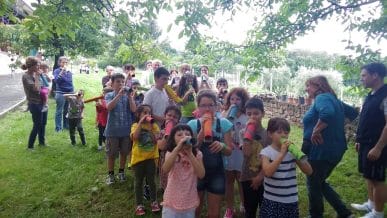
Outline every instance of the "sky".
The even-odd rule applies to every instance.
[[[288,46],[289,51],[297,49],[320,52],[326,52],[329,54],[335,54],[346,55],[353,54],[353,52],[345,49],[347,44],[341,40],[348,39],[349,33],[344,31],[344,26],[334,18],[319,22],[314,31],[310,31],[305,35],[299,38],[292,44]],[[246,11],[242,13],[237,13],[234,17],[234,21],[227,21],[227,18],[221,14],[217,14],[212,22],[212,28],[202,28],[201,32],[208,36],[211,36],[220,40],[224,40],[236,44],[242,44],[246,38],[247,32],[253,23],[253,18],[256,12]],[[183,52],[187,39],[187,38],[178,39],[178,35],[183,26],[173,26],[170,32],[167,32],[167,28],[170,23],[173,23],[174,16],[168,13],[162,11],[158,17],[157,22],[162,32],[161,40],[167,39],[171,44],[172,47]],[[365,34],[360,32],[352,31],[351,34],[351,38],[356,44],[359,43],[364,45],[367,44],[373,49],[381,49],[383,55],[387,57],[387,40],[384,40],[379,43],[375,40],[371,40],[366,44],[366,39]],[[26,3],[36,2],[36,0],[25,0]]]
[[[321,52],[326,52],[329,54],[335,54],[348,55],[354,53],[344,48],[348,45],[341,41],[349,38],[349,33],[345,31],[345,27],[333,17],[333,18],[322,21],[319,22],[314,31],[310,31],[305,35],[299,38],[292,44],[288,46],[289,51],[297,49]],[[222,15],[217,15],[215,19],[212,23],[211,29],[205,28],[202,32],[209,36],[212,36],[221,40],[225,40],[237,44],[241,44],[246,38],[247,32],[253,23],[253,14],[250,12],[237,14],[232,22],[227,21]],[[157,23],[162,30],[162,39],[168,39],[173,47],[179,50],[183,50],[187,39],[178,39],[178,34],[181,29],[181,27],[174,26],[169,33],[167,30],[167,26],[174,20],[170,13],[160,13]],[[366,34],[356,31],[352,31],[350,35],[352,40],[355,44],[359,43],[364,45],[367,44],[374,49],[381,49],[383,55],[387,56],[387,39],[377,44],[376,40],[371,40],[366,43]]]

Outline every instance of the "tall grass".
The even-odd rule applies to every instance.
[[[25,112],[25,106],[15,112],[10,113],[1,119],[0,134],[0,217],[134,217],[135,202],[134,197],[133,177],[132,173],[127,171],[128,181],[122,184],[117,183],[110,187],[105,186],[106,167],[105,154],[96,150],[98,135],[98,131],[95,127],[95,110],[94,103],[86,104],[85,117],[83,121],[87,142],[86,146],[79,145],[71,146],[68,131],[58,133],[54,132],[54,121],[55,103],[51,98],[50,102],[47,130],[47,143],[49,147],[37,147],[33,153],[26,150],[28,135],[32,125],[30,112]],[[340,164],[333,173],[329,180],[341,196],[345,202],[360,202],[366,199],[366,190],[363,179],[357,172],[357,159],[352,144]],[[82,75],[74,75],[75,88],[86,90],[85,98],[97,96],[101,93],[101,75],[97,74]],[[307,196],[304,176],[299,174],[300,211],[303,218],[307,215]],[[292,126],[291,139],[299,144],[302,137],[302,129]],[[336,215],[330,206],[326,206],[325,217],[335,217]],[[148,209],[146,217],[160,217],[160,215],[152,215]],[[145,205],[149,208],[150,201]],[[157,197],[161,200],[161,196]]]

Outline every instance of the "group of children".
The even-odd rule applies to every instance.
[[[234,88],[227,92],[217,93],[208,89],[197,90],[197,85],[191,82],[192,75],[185,75],[182,79],[190,83],[189,88],[176,88],[177,94],[181,96],[185,102],[194,100],[194,110],[189,113],[179,105],[170,105],[165,109],[163,123],[155,122],[152,105],[136,104],[133,91],[126,88],[126,80],[124,74],[112,74],[110,80],[110,93],[105,91],[104,98],[96,103],[99,134],[99,149],[106,136],[106,148],[108,172],[106,183],[110,185],[116,182],[114,171],[114,161],[119,155],[119,169],[117,177],[120,182],[126,181],[125,171],[126,161],[129,153],[130,162],[135,178],[136,215],[140,216],[147,213],[143,202],[143,186],[145,181],[150,190],[150,210],[157,213],[161,208],[157,200],[155,179],[158,171],[160,179],[160,185],[164,193],[162,201],[162,217],[200,217],[204,203],[207,202],[207,212],[209,217],[219,217],[222,200],[225,194],[226,200],[225,218],[231,217],[235,214],[234,205],[234,183],[238,184],[241,204],[239,210],[247,217],[256,217],[258,205],[260,217],[298,217],[298,204],[296,174],[296,165],[306,174],[311,174],[312,170],[306,158],[301,159],[287,149],[293,144],[287,140],[290,130],[290,125],[284,118],[270,118],[266,131],[261,122],[265,112],[263,102],[256,96],[251,98],[244,88]],[[219,94],[224,95],[223,104],[219,108]]]

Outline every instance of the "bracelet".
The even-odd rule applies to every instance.
[[[224,151],[227,147],[227,145],[225,143],[221,142],[220,143],[222,146],[222,151]]]

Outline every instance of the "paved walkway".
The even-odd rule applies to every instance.
[[[12,109],[19,104],[22,103],[25,98],[25,96],[21,79],[23,74],[21,73],[17,73],[12,75],[8,74],[2,75],[0,73],[0,85],[1,89],[0,94],[0,116],[4,115],[6,112]]]

